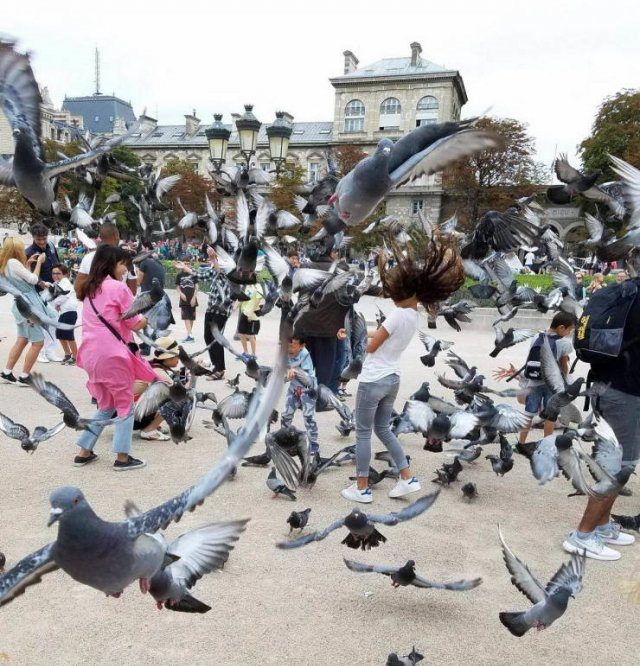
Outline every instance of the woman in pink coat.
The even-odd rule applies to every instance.
[[[147,319],[139,315],[125,320],[121,318],[133,301],[133,295],[121,277],[127,273],[126,254],[119,246],[100,245],[95,254],[87,280],[79,287],[78,296],[83,301],[82,340],[78,353],[77,365],[85,370],[89,377],[87,388],[97,402],[98,410],[94,418],[98,420],[107,420],[117,415],[112,447],[116,457],[113,467],[116,472],[143,468],[146,463],[130,455],[134,421],[133,408],[134,401],[133,388],[134,380],[151,381],[157,379],[150,365],[133,351],[128,344],[133,342],[133,331],[144,328]],[[98,458],[93,448],[103,428],[99,426],[92,426],[90,430],[85,430],[77,441],[80,451],[73,461],[76,466],[85,466]]]

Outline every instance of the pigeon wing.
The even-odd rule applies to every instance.
[[[565,383],[560,368],[546,336],[541,347],[540,353],[541,369],[541,374],[542,378],[555,394],[565,390]]]
[[[140,397],[135,406],[134,417],[139,421],[143,419],[146,415],[153,414],[170,398],[170,387],[161,381],[156,381],[151,383]]]
[[[453,439],[459,439],[463,438],[479,425],[480,422],[477,416],[469,412],[463,411],[456,411],[450,418],[450,422],[451,426],[449,432],[449,436]]]
[[[282,255],[274,248],[268,245],[264,245],[263,250],[265,253],[265,260],[267,268],[270,273],[279,285],[283,283],[282,282],[287,276],[291,267]]]
[[[430,405],[422,401],[413,400],[409,400],[406,405],[405,409],[405,413],[415,431],[419,431],[425,434],[428,432],[436,416],[436,414]]]
[[[51,543],[24,558],[11,569],[4,574],[0,576],[0,606],[8,603],[25,592],[27,587],[39,583],[43,575],[54,571],[59,568],[53,558],[54,543]]]
[[[247,394],[243,391],[236,391],[220,401],[217,406],[217,411],[224,417],[230,419],[240,419],[245,417],[247,413],[249,405],[249,400]]]
[[[280,333],[280,345],[274,369],[264,387],[258,385],[255,398],[251,403],[244,425],[238,432],[233,442],[219,461],[195,484],[170,500],[138,516],[131,518],[126,522],[129,538],[134,539],[144,533],[153,533],[168,526],[172,521],[179,520],[186,511],[193,511],[226,480],[231,472],[247,454],[260,432],[265,427],[280,396],[284,385],[284,373],[287,356],[287,347],[291,332],[291,327],[282,322]]]
[[[452,163],[485,149],[497,147],[500,143],[499,138],[492,132],[480,129],[467,129],[440,139],[398,165],[389,175],[392,187],[397,187],[402,184],[421,176],[437,173]]]
[[[28,439],[29,435],[29,431],[24,425],[13,422],[10,418],[1,413],[0,414],[0,429],[4,434],[13,439],[21,441]]]
[[[509,433],[518,431],[526,427],[529,422],[529,418],[522,412],[507,404],[500,403],[493,406],[496,412],[491,421],[490,426],[502,432]]]
[[[598,496],[588,484],[585,478],[580,461],[582,457],[587,458],[586,454],[582,454],[572,446],[565,449],[558,448],[558,464],[563,474],[571,483],[578,492],[593,497]]]
[[[43,430],[38,433],[38,428],[35,427],[32,439],[37,443],[43,442],[51,438],[57,434],[65,428],[65,423],[62,421],[51,428],[47,430]]]
[[[378,573],[389,576],[399,571],[399,567],[395,566],[371,565],[350,560],[343,558],[346,567],[352,571],[360,573]]]
[[[569,590],[573,595],[582,589],[582,580],[586,561],[586,557],[583,550],[582,554],[574,554],[569,562],[562,565],[550,580],[546,587],[547,594],[552,594],[562,588]]]
[[[272,462],[285,485],[292,489],[296,489],[300,481],[300,467],[295,459],[273,440],[273,437],[266,437],[266,443],[267,449],[271,456]]]
[[[391,512],[390,514],[378,515],[367,514],[369,521],[375,523],[380,523],[388,525],[395,525],[400,522],[406,521],[416,517],[431,507],[439,496],[440,490],[424,496],[397,512]]]
[[[79,418],[79,413],[71,401],[67,397],[61,389],[51,382],[45,380],[41,374],[37,373],[32,373],[30,379],[31,386],[38,393],[48,402],[59,409],[64,413],[70,414]]]
[[[583,177],[575,168],[570,165],[565,155],[561,154],[559,158],[555,160],[554,168],[557,178],[564,183],[571,183],[579,180]]]
[[[423,331],[419,331],[418,336],[420,340],[423,344],[428,353],[432,351],[433,347],[437,340],[436,338],[425,333]]]
[[[545,590],[538,579],[534,576],[529,567],[514,554],[505,542],[503,535],[499,526],[498,527],[499,537],[501,542],[504,561],[508,571],[511,575],[511,583],[534,604],[541,602],[546,598]]]
[[[215,570],[223,568],[240,535],[245,529],[249,519],[240,520],[211,524],[189,532],[179,537],[168,546],[167,553],[180,558],[166,568],[174,580],[178,580],[187,589],[191,588],[202,576]]]
[[[421,588],[427,588],[440,589],[452,591],[467,591],[478,587],[482,582],[482,578],[470,579],[469,580],[465,579],[447,582],[439,582],[426,579],[421,576],[417,575],[416,576],[412,583],[413,586]]]

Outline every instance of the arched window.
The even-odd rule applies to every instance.
[[[392,129],[400,129],[401,109],[400,101],[396,98],[391,97],[386,99],[381,103],[380,110],[379,130]]]
[[[422,125],[438,123],[438,113],[439,105],[437,100],[434,96],[428,95],[421,98],[417,104],[416,121],[416,128]]]
[[[364,131],[364,125],[365,107],[361,100],[355,99],[346,104],[345,111],[345,117],[344,132],[360,132]]]
[[[401,110],[401,106],[400,102],[397,98],[388,98],[383,101],[380,108],[380,113],[385,115],[389,115],[400,114]]]

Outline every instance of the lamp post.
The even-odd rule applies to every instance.
[[[285,163],[290,139],[293,129],[291,125],[284,119],[284,112],[276,111],[276,119],[274,123],[266,128],[266,132],[269,142],[269,146],[271,158],[275,164],[276,170],[276,175],[279,174],[281,167]]]
[[[252,114],[253,105],[248,104],[244,106],[245,112],[241,117],[236,120],[236,124],[240,146],[240,150],[245,158],[247,167],[249,167],[251,158],[256,151],[258,135],[261,125],[260,121]]]
[[[222,114],[214,114],[214,124],[205,130],[205,134],[208,142],[210,153],[210,159],[214,166],[216,173],[219,173],[223,164],[225,163],[226,153],[231,131],[222,124]]]

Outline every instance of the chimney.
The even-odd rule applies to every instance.
[[[190,137],[194,136],[197,132],[200,126],[200,119],[196,117],[196,110],[194,109],[191,115],[188,114],[184,116],[185,118],[185,131],[187,136]]]
[[[293,124],[294,119],[293,115],[287,112],[282,112],[282,116],[285,121],[289,124]]]
[[[421,45],[417,42],[410,43],[411,53],[411,66],[414,67],[418,66],[422,49]]]
[[[344,65],[344,74],[348,74],[356,71],[359,62],[355,55],[349,50],[345,50],[343,54],[345,58]]]
[[[142,115],[140,118],[140,131],[143,135],[149,133],[154,130],[157,126],[157,120],[147,115]]]

